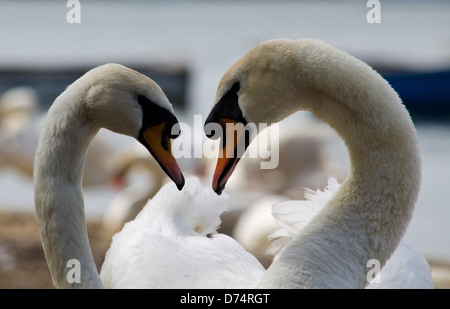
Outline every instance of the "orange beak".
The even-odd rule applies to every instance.
[[[178,189],[180,190],[183,188],[185,181],[180,169],[175,158],[173,156],[171,152],[171,141],[169,137],[165,131],[165,123],[150,127],[143,132],[143,136],[149,147],[147,147],[149,151],[172,181],[176,184]]]
[[[233,120],[224,118],[220,118],[219,123],[224,130],[224,134],[222,138],[221,148],[219,152],[219,156],[213,178],[212,188],[215,192],[220,195],[224,189],[227,182],[245,151],[248,145],[248,141],[247,138],[243,138],[245,131],[243,124]]]

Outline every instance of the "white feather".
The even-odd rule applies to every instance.
[[[180,192],[173,183],[166,184],[143,209],[134,221],[127,223],[122,230],[114,236],[111,246],[107,253],[100,275],[106,287],[114,288],[255,288],[265,271],[261,264],[237,242],[229,236],[217,233],[222,212],[226,210],[228,201],[226,194],[219,196],[209,187],[203,186],[198,178],[191,176],[186,179],[185,188]]]
[[[283,202],[273,205],[272,210],[272,214],[281,228],[269,235],[269,239],[274,240],[268,252],[273,255],[277,255],[283,247],[297,235],[321,210],[338,190],[340,185],[335,178],[330,178],[326,187],[322,190],[318,189],[315,191],[310,189],[306,189],[305,200]],[[413,246],[408,239],[404,237],[393,254],[388,260],[386,264],[376,276],[373,281],[365,287],[369,289],[415,289],[432,288],[433,284],[430,267],[424,256],[417,250]],[[368,267],[368,271],[372,268]]]

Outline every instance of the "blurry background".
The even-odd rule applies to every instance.
[[[51,287],[33,216],[34,209],[31,170],[35,144],[42,115],[65,87],[92,67],[109,62],[118,62],[146,74],[160,84],[173,104],[179,120],[192,125],[195,115],[207,116],[213,103],[217,85],[222,75],[230,66],[259,42],[275,38],[318,38],[346,51],[369,63],[388,79],[400,95],[413,117],[421,144],[423,167],[422,189],[408,233],[410,240],[427,258],[434,268],[434,277],[439,287],[450,287],[450,280],[444,269],[450,264],[450,191],[448,187],[450,170],[450,3],[446,1],[381,1],[381,24],[369,24],[365,18],[369,10],[365,1],[87,1],[81,0],[81,23],[68,24],[66,1],[0,1],[0,287]],[[344,146],[332,131],[322,126],[317,136],[301,136],[303,143],[291,157],[281,149],[280,155],[286,168],[280,167],[276,174],[278,187],[266,187],[274,178],[273,170],[253,178],[250,172],[257,173],[250,163],[241,170],[240,187],[248,191],[259,185],[267,192],[291,198],[296,196],[289,184],[314,188],[323,186],[328,175],[344,179],[348,161]],[[117,171],[112,168],[128,164],[126,158],[140,155],[127,153],[134,146],[128,138],[113,136],[101,130],[96,152],[92,149],[92,159],[88,158],[85,179],[85,196],[86,212],[94,230],[99,220],[103,220],[120,192],[108,186]],[[299,123],[315,123],[311,115],[298,113],[289,119],[280,128],[280,134],[286,136],[303,128]],[[182,159],[181,163],[185,174],[195,173],[211,176],[210,163]],[[144,168],[137,168],[137,172],[127,179],[129,186],[134,181],[149,181],[156,189],[166,181],[150,169],[151,177],[139,175]],[[98,258],[100,265],[103,251],[109,245],[110,235],[103,237],[103,228],[92,232],[92,241],[98,240],[99,248]],[[306,169],[302,180],[282,173],[297,165],[320,166],[320,178],[317,170]]]

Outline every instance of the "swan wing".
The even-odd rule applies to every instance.
[[[276,255],[284,246],[288,242],[306,226],[317,213],[323,208],[340,186],[335,178],[329,178],[327,186],[323,190],[317,189],[316,191],[309,189],[305,189],[305,199],[296,201],[287,201],[276,204],[272,206],[272,214],[280,228],[268,236],[268,237],[274,241],[268,251],[271,255]]]
[[[404,237],[394,252],[385,265],[382,270],[366,288],[371,289],[430,289],[434,287],[430,267],[426,259],[419,251],[414,248],[408,239]]]

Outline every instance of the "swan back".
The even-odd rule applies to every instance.
[[[100,275],[106,287],[117,288],[125,287],[144,288],[254,288],[263,276],[265,270],[259,262],[231,237],[216,233],[220,220],[220,215],[227,207],[228,197],[216,195],[212,189],[201,184],[198,178],[191,176],[186,179],[186,186],[179,192],[173,183],[166,184],[148,203],[134,221],[126,223],[123,229],[113,237],[113,242],[107,253]]]
[[[167,227],[176,228],[175,232],[180,235],[195,235],[200,234],[207,237],[210,234],[215,234],[221,223],[220,216],[227,208],[229,199],[227,195],[221,196],[216,195],[210,188],[203,186],[197,177],[190,176],[183,191],[174,190],[172,185],[164,185],[157,194],[150,200],[141,213],[137,216],[135,221],[147,224],[153,228],[163,230]]]

